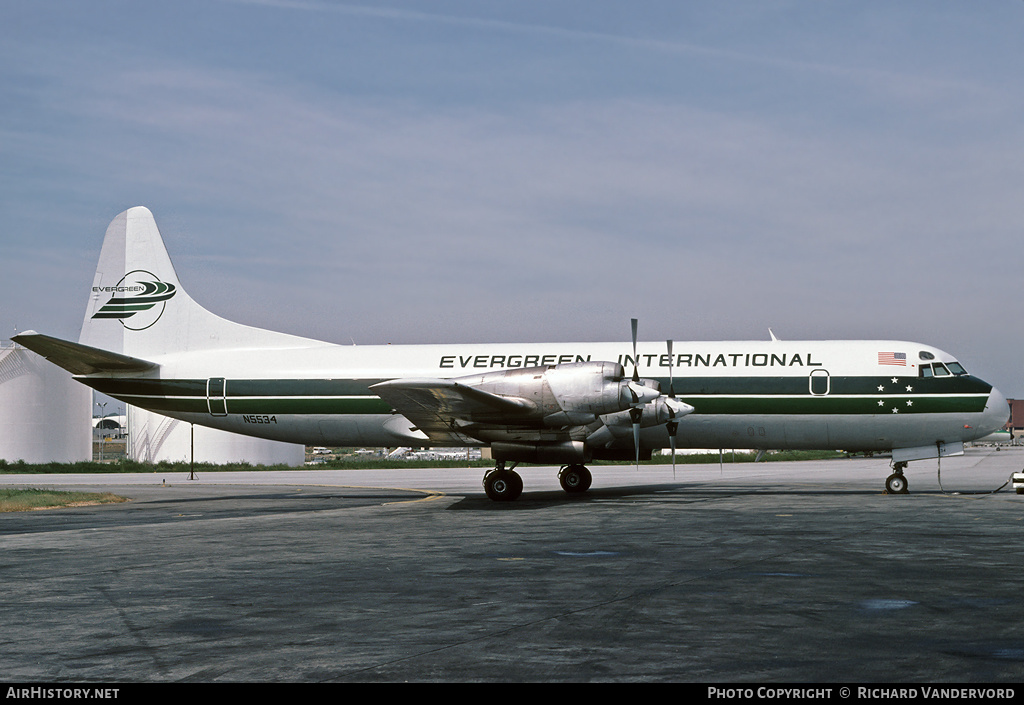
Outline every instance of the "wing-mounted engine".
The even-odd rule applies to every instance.
[[[628,409],[640,399],[644,404],[661,396],[657,389],[637,384],[627,378],[621,364],[607,362],[578,362],[544,367],[529,368],[485,374],[475,378],[461,378],[462,382],[479,390],[526,401],[533,405],[543,426],[549,428],[587,425],[597,420],[600,416]]]
[[[586,447],[609,448],[616,444],[634,428],[645,428],[670,423],[693,410],[689,405],[662,394],[656,381],[627,377],[622,364],[608,362],[579,362],[492,372],[450,379],[399,379],[376,384],[372,389],[437,444],[465,443],[469,438],[490,445],[513,443],[560,449],[557,454],[560,459],[575,454],[581,461],[588,455]]]
[[[665,424],[674,450],[679,418],[693,411],[693,407],[675,399],[670,368],[669,393],[664,396],[657,381],[639,378],[636,348],[636,320],[633,324],[634,369],[630,378],[620,363],[590,361],[496,371],[448,379],[395,379],[370,387],[415,427],[411,431],[426,434],[428,440],[438,445],[474,443],[489,445],[498,461],[579,463],[592,459],[598,451],[622,454],[623,449],[632,449],[637,460],[641,456],[641,430]]]
[[[637,416],[631,409],[601,416],[598,422],[589,426],[586,441],[588,446],[597,449],[608,449],[626,444],[633,446],[633,431]],[[677,423],[680,418],[694,411],[694,407],[673,397],[662,396],[640,407],[639,421],[636,425],[640,429]],[[670,428],[670,434],[674,434],[674,428]]]
[[[609,362],[577,362],[558,365],[507,370],[449,379],[397,379],[372,386],[375,392],[435,440],[449,440],[452,432],[484,441],[497,440],[510,432],[516,440],[530,440],[526,430],[542,431],[586,426],[595,422],[602,416],[615,413],[656,400],[661,395],[658,390],[626,378],[622,365]],[[556,436],[540,433],[535,440],[549,440]]]
[[[497,466],[484,477],[484,486],[491,499],[506,500],[517,498],[522,490],[522,478],[504,466],[506,462],[561,463],[559,478],[566,491],[584,491],[590,486],[590,474],[582,464],[597,457],[626,459],[626,450],[637,459],[650,456],[652,442],[642,448],[641,430],[664,425],[674,454],[679,419],[695,409],[675,398],[672,376],[672,343],[668,341],[669,394],[662,394],[658,381],[641,379],[638,373],[637,322],[633,319],[633,374],[628,378],[621,363],[591,361],[497,371],[455,378],[399,379],[374,384],[371,388],[394,408],[402,441],[412,434],[423,434],[428,442],[437,445],[479,444],[489,446]]]

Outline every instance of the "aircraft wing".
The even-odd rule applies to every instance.
[[[388,402],[400,413],[414,423],[433,440],[450,442],[454,439],[474,438],[470,427],[480,426],[513,424],[536,412],[535,404],[525,399],[499,395],[477,389],[451,380],[426,378],[422,379],[397,379],[376,384],[370,387],[380,398]]]
[[[156,363],[45,335],[32,331],[27,331],[12,337],[12,341],[17,343],[76,375],[82,375],[106,372],[143,372],[159,367]]]

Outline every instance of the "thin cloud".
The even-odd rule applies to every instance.
[[[979,99],[999,95],[976,81],[955,79],[919,73],[912,74],[863,65],[846,65],[789,58],[775,54],[745,52],[720,48],[698,43],[634,36],[537,23],[530,23],[474,16],[427,12],[402,8],[319,2],[312,0],[220,0],[232,4],[265,7],[290,11],[335,14],[397,22],[445,25],[481,30],[611,44],[621,47],[659,53],[697,56],[738,65],[754,65],[786,72],[813,73],[829,79],[855,83],[863,90],[869,90],[897,101],[935,102],[952,94]],[[794,14],[787,11],[778,11],[779,16]]]
[[[728,43],[676,30],[634,37],[598,20],[579,27],[550,13],[520,12],[518,22],[353,5],[264,2],[211,5],[219,20],[245,19],[244,27],[210,52],[194,28],[169,25],[150,37],[151,9],[140,9],[117,34],[134,38],[123,45],[104,37],[48,44],[49,33],[18,39],[0,52],[26,57],[7,84],[15,97],[0,116],[6,165],[3,227],[21,243],[0,242],[0,273],[22,326],[74,336],[104,227],[122,208],[144,204],[153,210],[183,281],[193,296],[221,315],[257,325],[344,343],[626,338],[629,317],[640,316],[645,338],[765,338],[770,324],[781,337],[909,337],[950,349],[975,367],[987,357],[1008,380],[1016,371],[1012,348],[979,312],[1013,296],[1016,234],[1023,224],[1017,203],[1024,172],[1008,146],[1021,138],[1014,76],[931,71],[927,61],[881,64],[814,49],[836,39],[792,26],[783,33],[804,40],[794,49],[770,31]],[[34,248],[41,263],[58,249],[87,254],[85,265],[39,266],[31,288]],[[356,36],[351,18],[376,22],[373,43],[331,42],[342,29]],[[479,53],[485,33],[501,34],[500,51]],[[383,75],[367,55],[397,59]],[[196,51],[174,51],[181,39],[195,43]],[[302,13],[318,15],[315,33]],[[490,89],[496,74],[510,82]]]

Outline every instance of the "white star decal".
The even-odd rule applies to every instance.
[[[913,400],[908,400],[905,404],[909,407],[913,406]]]
[[[912,392],[913,391],[913,387],[909,385],[906,388],[907,393],[908,392]]]
[[[894,407],[892,410],[892,413],[897,414],[899,413],[899,409]]]
[[[885,403],[884,400],[879,400],[878,403],[879,407],[884,406]]]
[[[878,391],[882,392],[884,391],[884,387],[883,385],[879,385],[878,387]]]
[[[891,382],[895,384],[899,381],[897,377],[893,377],[892,379],[891,377]]]

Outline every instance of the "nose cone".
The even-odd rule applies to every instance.
[[[1008,401],[1002,393],[997,389],[992,387],[982,418],[982,422],[984,433],[987,434],[1003,428],[1009,419],[1010,413]]]
[[[661,396],[660,392],[656,389],[633,382],[629,382],[627,388],[631,394],[632,405],[643,405],[655,400]]]
[[[673,398],[665,398],[665,404],[676,417],[682,416],[692,412],[696,409],[689,404],[677,400]]]

